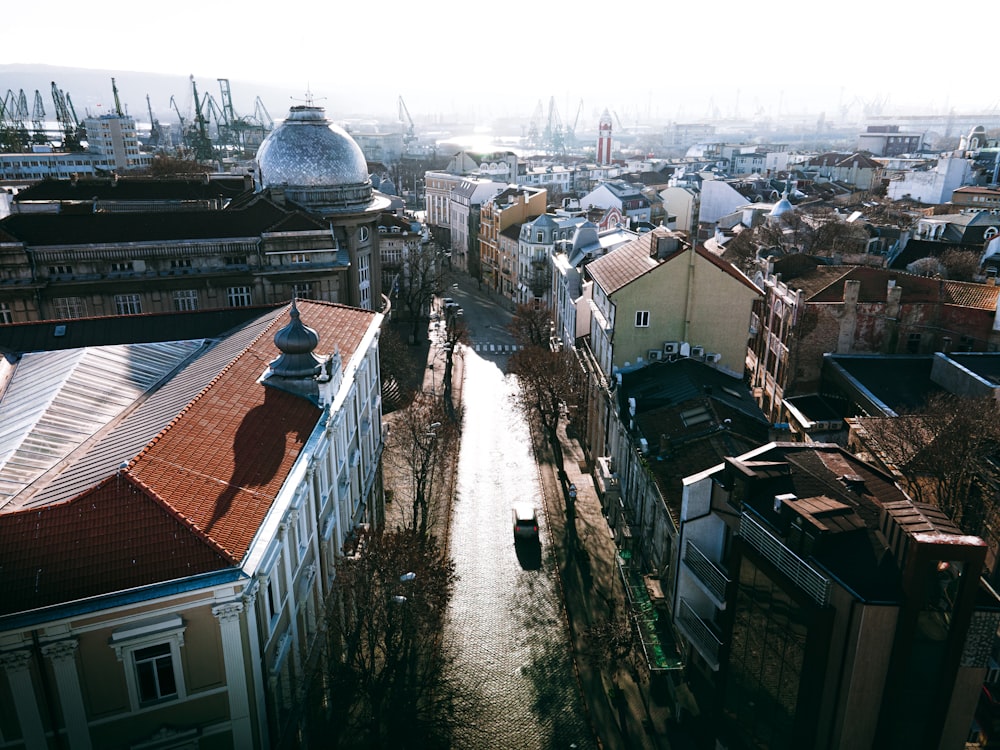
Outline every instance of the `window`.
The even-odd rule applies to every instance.
[[[134,270],[134,265],[132,261],[125,262],[113,262],[111,265],[111,272],[123,272],[130,271]]]
[[[635,327],[649,327],[649,311],[643,310],[637,310],[635,314]]]
[[[240,286],[242,287],[230,287],[227,291],[228,304],[232,307],[239,307],[250,306],[252,303],[251,287]]]
[[[140,704],[146,704],[160,701],[177,695],[177,686],[172,663],[171,647],[167,642],[136,650],[133,654],[134,665],[136,673],[136,684]]]
[[[169,615],[133,623],[114,631],[109,642],[123,664],[132,710],[160,702],[184,698],[186,694],[180,657],[180,649],[184,644],[185,625],[178,615]]]
[[[313,288],[311,283],[298,283],[293,285],[292,290],[292,296],[296,299],[313,299]]]
[[[87,313],[85,301],[81,298],[77,297],[66,297],[62,298],[54,298],[53,305],[56,319],[78,318],[85,317]]]
[[[114,297],[116,307],[118,315],[140,314],[142,311],[140,297],[138,294],[121,294]]]
[[[369,236],[369,229],[366,227],[360,227],[358,233],[358,238],[360,242],[364,242],[368,240]]]
[[[188,268],[192,267],[192,260],[189,258],[182,259],[172,259],[170,262],[170,268],[173,269],[184,268]]]
[[[921,340],[921,334],[917,333],[910,333],[907,338],[906,351],[911,354],[916,354],[920,352]]]
[[[288,256],[290,264],[305,264],[309,262],[309,255],[305,253],[293,253]]]
[[[197,290],[178,290],[173,293],[173,303],[175,311],[189,311],[198,309],[198,294]]]
[[[67,275],[73,275],[73,267],[66,265],[57,265],[55,266],[49,266],[48,269],[49,274],[54,276]]]
[[[8,324],[13,322],[13,314],[9,304],[5,302],[0,302],[0,324]]]
[[[223,261],[226,266],[237,266],[246,265],[247,259],[245,255],[243,256],[228,256],[224,257]]]

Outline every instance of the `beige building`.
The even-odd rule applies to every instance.
[[[683,234],[658,228],[590,263],[585,269],[593,284],[591,307],[590,347],[605,377],[661,359],[688,356],[705,361],[732,375],[742,376],[746,356],[748,332],[753,304],[763,294],[752,282],[735,268],[699,247],[692,246]]]
[[[480,215],[480,264],[483,283],[513,303],[518,300],[518,237],[521,223],[545,214],[546,209],[547,191],[543,188],[518,187],[513,185],[482,204]],[[501,236],[510,228],[517,228],[513,236]]]

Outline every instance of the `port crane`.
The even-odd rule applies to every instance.
[[[80,125],[68,95],[58,88],[54,80],[51,84],[51,94],[55,109],[56,117],[62,132],[62,147],[69,151],[78,151],[82,150],[81,140],[82,136]]]
[[[403,136],[404,145],[408,145],[417,139],[415,132],[415,126],[407,107],[401,95],[398,98],[398,118],[400,122],[404,124],[407,128]]]
[[[36,144],[45,144],[48,140],[45,131],[45,112],[44,103],[40,92],[36,89],[34,93],[34,101],[32,110],[33,142]]]
[[[152,149],[156,150],[160,148],[164,145],[165,140],[161,124],[154,116],[151,105],[150,96],[146,95],[147,106],[150,122],[150,138],[147,145]]]

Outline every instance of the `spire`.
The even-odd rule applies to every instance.
[[[319,386],[316,380],[323,370],[324,360],[313,353],[319,343],[319,337],[316,331],[301,322],[296,302],[293,298],[289,311],[290,321],[274,334],[274,343],[280,354],[271,361],[260,382],[264,385],[288,392],[308,399],[318,405],[320,400]]]
[[[279,330],[274,337],[274,344],[282,354],[270,363],[271,375],[288,378],[314,377],[319,372],[321,360],[312,354],[319,342],[319,337],[315,330],[303,324],[294,298],[290,310],[290,322]]]

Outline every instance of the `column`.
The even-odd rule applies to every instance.
[[[71,750],[90,750],[91,744],[88,722],[80,688],[76,662],[77,639],[52,642],[42,647],[42,654],[51,661],[53,669],[65,724]]]
[[[26,650],[19,650],[0,654],[0,666],[6,674],[10,690],[12,695],[26,750],[47,750],[48,744],[36,701],[30,670],[31,654]]]
[[[255,601],[260,588],[260,579],[256,579],[248,585],[242,598],[246,615],[250,657],[253,677],[254,693],[256,700],[257,723],[260,736],[260,747],[269,747],[266,701],[266,691],[262,671],[262,660],[263,656],[260,645],[258,611]]]
[[[242,601],[235,601],[213,607],[212,612],[219,621],[223,647],[223,653],[229,702],[230,718],[233,730],[233,745],[238,748],[253,747],[253,732],[249,709],[249,702],[246,684],[247,676],[245,666],[240,623],[244,605]]]

